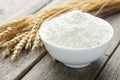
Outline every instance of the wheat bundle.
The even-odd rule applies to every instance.
[[[25,51],[27,49],[32,49],[30,50],[34,51],[39,47],[43,48],[43,44],[38,34],[38,30],[39,30],[41,25],[44,21],[49,20],[55,17],[66,13],[75,10],[80,10],[84,12],[87,12],[92,14],[97,15],[101,13],[106,10],[111,9],[119,10],[120,8],[120,0],[88,0],[73,0],[73,1],[66,3],[62,5],[58,6],[52,8],[41,12],[35,13],[35,14],[20,18],[10,22],[8,22],[4,24],[0,25],[0,47],[6,47],[6,48],[2,53],[2,58],[4,58],[11,55],[11,51],[13,54],[11,60],[12,62],[15,61],[20,54],[21,51],[24,47]]]

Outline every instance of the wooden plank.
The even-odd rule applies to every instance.
[[[11,63],[9,58],[8,58],[4,60],[3,61],[0,57],[0,80],[17,80],[21,78],[23,76],[25,76],[23,75],[30,70],[28,69],[32,69],[30,68],[35,65],[39,60],[42,56],[45,56],[41,54],[39,50],[37,51],[35,52],[37,53],[31,53],[27,54],[29,53],[24,51],[21,53],[22,54],[21,57],[20,55],[20,59],[13,63]],[[23,55],[22,53],[24,53]]]
[[[30,0],[18,0],[20,1],[16,0],[11,0],[13,1],[9,0],[0,0],[0,23],[2,23],[6,21],[8,21],[15,18],[22,16],[23,16],[34,13],[35,12],[46,5],[48,3],[53,0],[34,0],[36,1]]]
[[[22,54],[20,59],[14,63],[11,63],[9,58],[8,58],[4,60],[3,61],[0,57],[0,80],[17,80],[23,76],[24,76],[25,73],[29,71],[29,69],[31,69],[34,64],[35,64],[40,60],[43,55],[44,54],[40,54],[40,50],[37,51],[33,53],[35,54],[29,53],[28,55],[28,52],[24,51],[20,54]],[[19,0],[21,1],[15,0],[2,0],[1,6],[0,9],[1,13],[0,11],[0,23],[3,23],[4,22],[15,18],[21,16],[33,13],[39,9],[43,7],[47,4],[53,0],[36,0],[34,1],[30,0],[32,1],[28,0]]]
[[[97,80],[120,80],[120,46],[119,46],[113,55],[110,59],[101,73],[98,77]]]
[[[120,45],[118,45],[118,47],[114,54],[112,55],[110,59],[106,65],[103,70],[98,77],[97,80],[120,80]],[[119,25],[120,21],[120,17],[119,17],[115,16],[116,19],[118,23],[114,22],[117,23],[115,25],[120,27],[120,23]],[[120,31],[120,29],[118,28],[119,33]],[[119,36],[116,38],[120,38]],[[118,15],[120,16],[120,14]]]
[[[111,41],[110,45],[106,52],[105,51],[105,55],[101,56],[101,58],[92,64],[85,68],[81,69],[73,69],[69,68],[58,62],[56,63],[51,61],[51,60],[47,54],[40,62],[39,60],[39,63],[34,66],[31,71],[28,72],[22,80],[94,80],[101,70],[112,52],[113,52],[115,48],[118,44],[120,40],[120,36],[119,38],[120,32],[120,26],[119,28],[120,24],[119,23],[120,13],[118,14],[112,15],[112,16],[106,19],[107,20],[112,24],[115,32],[115,34],[112,40]]]

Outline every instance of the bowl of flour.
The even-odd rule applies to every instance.
[[[42,25],[39,31],[39,34],[45,46],[45,47],[51,56],[52,56],[56,59],[64,64],[69,67],[75,68],[79,68],[84,67],[88,65],[92,62],[98,59],[104,52],[108,46],[110,41],[113,36],[114,31],[113,30],[112,26],[106,21],[97,17],[94,16],[88,13],[84,13],[79,10],[75,10],[54,18],[48,21],[45,21]]]

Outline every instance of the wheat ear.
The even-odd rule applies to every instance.
[[[39,26],[39,22],[37,21],[35,22],[33,22],[35,23],[30,26],[34,26],[33,27],[29,35],[29,37],[27,43],[25,47],[25,49],[27,49],[31,47],[31,44],[33,40],[35,37],[36,31],[38,30]]]
[[[26,33],[23,33],[15,37],[9,41],[6,42],[1,45],[1,47],[5,47],[9,45],[10,43],[14,44],[15,42],[19,42],[21,39],[22,38],[26,35],[28,34],[28,32],[24,32]]]
[[[7,30],[1,33],[0,34],[0,41],[6,41],[5,37],[6,38],[10,37],[8,38],[10,38],[14,35],[9,36],[9,33],[10,35],[13,29],[12,27],[8,27]]]
[[[10,53],[14,47],[21,39],[21,38],[25,37],[28,33],[29,32],[26,32],[22,34],[9,41],[6,43],[4,44],[8,46],[7,47],[2,53],[2,57],[3,59],[10,55]]]
[[[11,56],[11,61],[14,62],[20,54],[20,52],[26,44],[27,43],[28,35],[24,35],[26,36],[22,38],[19,43],[15,46],[12,57]]]
[[[7,47],[1,54],[2,54],[2,59],[3,59],[10,55],[11,51],[10,53],[11,49],[11,46]]]
[[[31,51],[34,51],[38,48],[36,47],[42,46],[42,42],[38,34],[37,34],[33,43],[33,45]]]
[[[12,37],[10,36],[14,36],[24,28],[27,26],[28,26],[28,24],[24,22],[19,25],[14,27],[8,27],[7,30],[3,31],[5,32],[0,33],[0,41],[4,40],[9,39]]]
[[[7,38],[1,41],[0,42],[0,47],[5,47],[3,46],[2,46],[5,42],[10,40],[10,39],[14,37],[15,36],[11,36],[11,38]]]

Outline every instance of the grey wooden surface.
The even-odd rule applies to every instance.
[[[119,56],[120,50],[118,49],[120,49],[119,45],[120,39],[119,34],[120,36],[120,12],[118,13],[113,15],[105,19],[111,23],[114,29],[115,33],[113,39],[112,39],[109,47],[106,51],[104,55],[100,57],[101,58],[97,60],[87,67],[82,69],[72,69],[65,66],[62,63],[58,62],[52,62],[51,59],[48,54],[42,54],[41,55],[40,50],[38,50],[32,54],[25,51],[23,51],[21,56],[18,61],[17,61],[14,63],[10,63],[9,58],[2,60],[0,57],[0,80],[20,80],[18,79],[27,80],[120,80],[120,76],[119,78],[120,73],[120,69],[119,67],[120,63],[119,58],[120,60],[120,54]],[[26,15],[31,14],[35,12],[44,10],[52,7],[61,3],[63,3],[71,0],[34,0],[36,1],[30,0],[19,0],[21,1],[15,0],[0,0],[1,3],[0,4],[1,5],[0,10],[0,23],[14,19],[14,18]],[[12,2],[12,6],[11,4]]]
[[[120,80],[120,46],[119,46],[108,62],[101,73],[100,74],[97,79],[98,80]]]
[[[118,44],[117,48],[111,56],[106,64],[106,65],[101,72],[97,79],[98,80],[120,80],[120,45],[119,46]],[[113,22],[117,24],[115,24],[115,26],[119,26],[120,28],[120,21],[120,17],[117,16],[120,16],[120,14],[119,14],[115,16],[116,18],[116,22],[117,20],[119,23],[116,23],[115,21]],[[120,29],[116,29],[119,31],[120,33]],[[119,36],[116,38],[120,38],[120,36]],[[120,40],[119,39],[119,44],[120,44]]]

